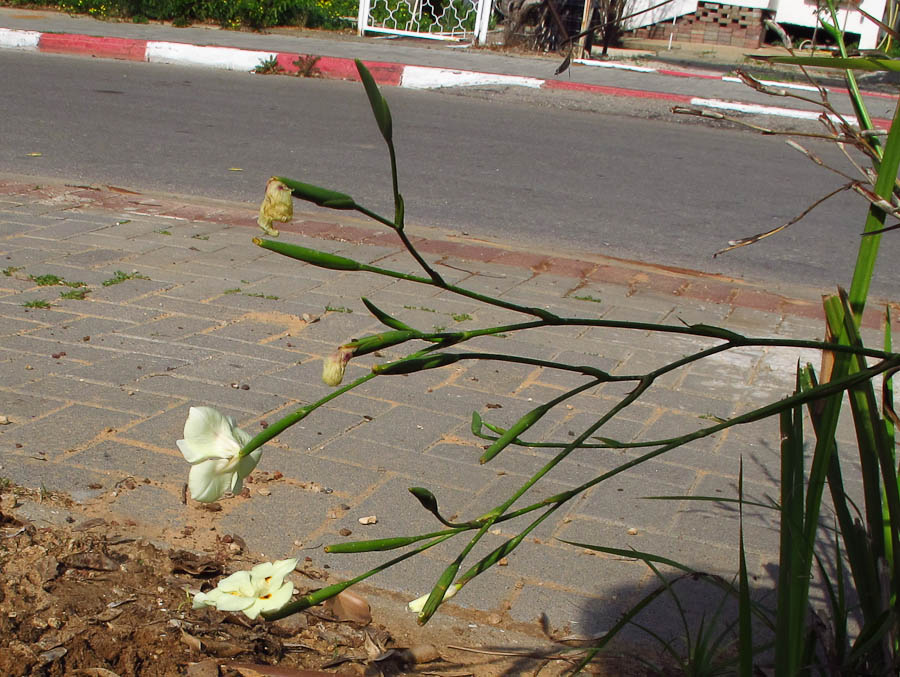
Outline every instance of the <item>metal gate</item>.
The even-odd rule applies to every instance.
[[[358,31],[360,35],[370,32],[444,40],[457,40],[471,39],[478,43],[485,42],[492,8],[492,0],[360,0],[358,20]]]

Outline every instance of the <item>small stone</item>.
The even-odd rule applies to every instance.
[[[4,415],[0,415],[0,425],[9,425],[11,422],[8,416]]]
[[[268,489],[264,487],[263,487],[257,490],[258,495],[267,496],[271,495],[271,490]]]
[[[639,534],[638,529],[634,528],[630,528],[627,530],[627,534],[633,536]]]
[[[240,389],[246,391],[250,389],[250,386],[247,384],[242,384],[240,387]]]
[[[352,532],[351,530],[346,528],[343,528],[339,530],[339,534],[343,537],[351,536]]]
[[[361,525],[372,525],[377,523],[377,516],[373,515],[369,515],[371,516],[367,516],[359,518],[358,521]]]

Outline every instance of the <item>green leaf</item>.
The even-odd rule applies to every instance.
[[[353,553],[379,551],[384,551],[403,547],[427,538],[433,537],[433,533],[420,536],[402,537],[396,537],[344,543],[329,544],[323,549],[328,553]]]
[[[383,324],[397,330],[415,331],[411,327],[378,308],[370,301],[364,297],[361,300],[370,313]]]
[[[376,365],[372,370],[378,374],[393,375],[412,373],[424,370],[437,368],[457,362],[461,357],[461,355],[437,353],[429,356],[404,359],[384,365]]]
[[[324,252],[281,241],[254,238],[253,243],[267,250],[326,269],[346,271],[358,271],[363,269],[361,264],[351,259],[337,255]]]
[[[388,144],[392,144],[392,121],[389,108],[380,91],[373,77],[361,60],[356,59],[355,63],[369,100],[372,111],[378,126],[385,140]]]
[[[283,177],[274,177],[290,188],[295,197],[311,202],[319,206],[340,210],[349,210],[356,209],[357,205],[352,197],[346,194],[310,184]]]

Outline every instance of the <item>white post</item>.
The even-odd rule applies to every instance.
[[[358,35],[363,36],[365,33],[366,28],[368,24],[368,19],[370,8],[370,4],[371,0],[359,0],[358,27]]]
[[[492,8],[492,0],[478,0],[475,26],[474,33],[475,44],[483,44],[486,40]]]

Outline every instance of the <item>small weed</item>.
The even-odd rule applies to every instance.
[[[440,333],[445,331],[446,330],[446,326],[438,325],[434,325],[433,328],[433,332],[436,333]]]
[[[273,56],[262,60],[254,69],[254,72],[258,74],[268,75],[269,74],[278,74],[283,72],[283,70],[277,61],[277,57]]]
[[[325,308],[326,312],[352,313],[352,309],[346,307],[340,306],[331,306],[329,303]]]
[[[601,303],[602,299],[593,296],[588,294],[588,295],[573,296],[574,299],[579,300],[592,302],[597,303]]]
[[[223,294],[236,294],[241,292],[241,288],[231,288],[223,291]]]
[[[117,270],[114,274],[112,278],[105,280],[101,283],[104,286],[110,286],[134,279],[138,279],[149,280],[150,278],[135,271],[131,273],[127,273]]]
[[[0,490],[6,489],[12,486],[12,480],[7,477],[0,477]]]
[[[40,488],[40,498],[42,501],[50,498],[50,492],[42,482]]]
[[[30,275],[29,279],[39,286],[51,286],[63,284],[64,282],[63,278],[53,274],[47,274],[43,275],[37,276]]]
[[[10,266],[3,269],[2,272],[4,276],[11,277],[15,273],[24,269],[21,267]]]
[[[472,316],[467,313],[455,313],[451,315],[452,319],[456,322],[462,322],[472,320]]]
[[[170,235],[172,234],[171,231],[165,229],[161,229],[156,231],[155,232],[162,235]]]
[[[36,299],[29,301],[25,302],[21,305],[26,308],[31,308],[48,309],[52,306],[48,301],[41,299]]]
[[[60,298],[66,299],[77,300],[84,300],[89,292],[89,289],[80,288],[78,289],[73,289],[60,293]]]
[[[245,280],[243,279],[239,281],[243,284],[249,284],[249,280]]]
[[[209,235],[196,234],[192,236],[193,239],[204,240],[209,240]]]
[[[246,296],[266,299],[269,300],[279,300],[280,297],[273,295],[264,295],[266,294],[255,292],[257,293],[244,293],[245,297]]]
[[[403,308],[410,310],[417,310],[434,313],[436,312],[436,310],[423,306],[404,305]]]
[[[310,55],[299,55],[298,59],[291,63],[298,68],[297,77],[303,77],[307,78],[312,77],[320,77],[321,73],[318,68],[317,64],[321,57]]]
[[[118,221],[117,221],[115,225],[124,225],[129,223],[132,221],[129,219],[123,219]]]

